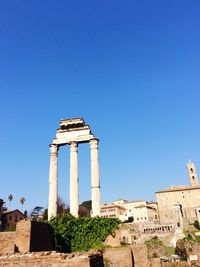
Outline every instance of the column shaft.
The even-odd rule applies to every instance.
[[[79,200],[78,183],[78,145],[76,142],[72,142],[70,145],[70,212],[73,216],[78,217]]]
[[[58,189],[58,146],[53,144],[51,144],[50,147],[50,160],[49,179],[49,192],[48,211],[48,219],[49,221],[51,217],[55,217],[57,214],[57,207]]]
[[[92,215],[93,217],[98,216],[100,216],[100,182],[99,169],[98,150],[98,144],[99,140],[97,139],[93,139],[91,140],[90,141],[91,159],[91,186],[92,204]]]

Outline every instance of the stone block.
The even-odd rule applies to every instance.
[[[103,253],[103,257],[105,266],[108,267],[116,266],[117,267],[130,267],[134,266],[133,263],[132,252],[130,247],[120,247],[118,248],[106,248]],[[146,266],[141,266],[144,267]]]

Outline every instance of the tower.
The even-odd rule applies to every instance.
[[[190,161],[189,161],[187,165],[188,173],[188,174],[190,181],[191,186],[198,186],[199,184],[198,178],[196,170],[195,164]]]

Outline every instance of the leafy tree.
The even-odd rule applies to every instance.
[[[62,215],[66,210],[66,208],[67,210],[66,205],[63,199],[59,196],[58,195],[57,206],[57,213],[58,215]]]
[[[80,206],[84,206],[85,207],[90,211],[92,208],[92,201],[91,200],[87,200],[87,201],[82,202]]]
[[[78,213],[79,217],[90,217],[90,210],[86,207],[81,205],[80,204]]]
[[[46,222],[48,219],[48,209],[45,209],[42,217],[42,221]]]
[[[79,211],[78,213],[80,217],[90,217],[90,213],[92,208],[92,201],[90,200],[89,200],[82,202],[79,206]]]

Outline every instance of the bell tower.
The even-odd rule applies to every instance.
[[[196,170],[195,164],[190,161],[189,161],[187,165],[188,173],[188,174],[190,181],[191,186],[198,186],[199,184],[198,178]]]

